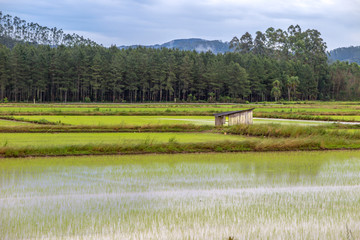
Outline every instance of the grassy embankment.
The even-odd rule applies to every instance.
[[[23,133],[20,139],[11,142],[5,140],[0,148],[0,155],[15,157],[53,155],[94,154],[120,154],[153,153],[218,152],[259,151],[315,150],[330,149],[360,149],[360,139],[358,131],[340,131],[341,128],[358,129],[360,125],[347,126],[334,124],[314,127],[259,124],[251,126],[215,127],[208,125],[201,125],[212,121],[209,117],[201,116],[193,116],[181,117],[182,113],[191,109],[192,113],[212,114],[213,112],[228,111],[238,109],[242,107],[248,108],[254,105],[201,105],[197,104],[177,105],[166,104],[162,105],[75,105],[26,105],[19,105],[14,104],[0,109],[3,118],[26,122],[24,124],[0,125],[0,133]],[[35,136],[30,133],[37,133],[64,133],[77,132],[81,134],[88,132],[162,132],[161,137],[152,138],[128,136],[120,140],[111,138],[102,141],[100,136],[95,142],[89,141],[83,141],[81,135],[71,137],[79,141],[59,140],[57,145],[42,144],[20,145],[21,139],[30,139],[35,142]],[[318,113],[320,109],[325,113],[334,112],[357,112],[358,106],[345,103],[343,105],[323,104],[269,105],[259,105],[258,114],[275,114],[271,117],[294,113],[293,107],[298,107],[297,112]],[[175,138],[170,132],[196,132],[200,137],[191,137],[184,141],[179,138]],[[212,136],[211,139],[203,136],[210,133],[215,134],[230,134],[248,137],[239,141],[229,137],[224,138],[219,135]],[[135,114],[146,113],[142,116],[127,116],[128,120],[124,121],[125,116],[117,116],[118,113]],[[18,113],[29,113],[29,115],[10,115],[14,108],[19,109]],[[170,113],[169,108],[174,109],[179,116],[161,116]],[[75,111],[78,116],[66,115]],[[150,116],[146,115],[155,112],[160,115]],[[54,115],[40,115],[44,113],[57,113]],[[57,142],[50,138],[44,142]],[[91,116],[92,113],[99,113],[99,116]],[[173,125],[174,122],[181,123]],[[200,124],[189,124],[196,122]],[[137,141],[132,141],[133,137]],[[45,135],[41,136],[46,139]]]
[[[111,115],[133,116],[136,115],[161,116],[165,115],[170,116],[210,116],[215,113],[234,110],[239,110],[249,108],[255,108],[254,117],[281,118],[299,119],[312,120],[329,120],[333,121],[340,120],[348,121],[355,120],[359,120],[360,112],[360,107],[353,103],[341,103],[335,104],[332,102],[310,102],[305,104],[292,103],[284,104],[134,104],[132,105],[126,104],[40,104],[36,105],[32,104],[0,104],[0,114],[5,116],[28,115]],[[342,116],[348,116],[343,119]]]
[[[0,149],[0,155],[4,157],[47,156],[53,155],[102,154],[128,154],[151,153],[179,153],[202,152],[230,152],[253,151],[278,151],[301,150],[319,150],[342,149],[360,149],[360,133],[335,130],[329,131],[325,126],[312,127],[272,125],[259,125],[238,126],[218,128],[214,128],[210,131],[200,132],[192,137],[191,135],[184,141],[168,132],[158,133],[157,137],[146,137],[145,139],[140,136],[134,141],[129,141],[135,137],[128,136],[121,139],[118,135],[117,141],[112,142],[106,141],[101,142],[101,137],[95,143],[79,141],[75,144],[69,144],[65,137],[56,146],[47,144],[19,146],[22,144],[16,146],[16,140],[10,143],[10,141],[5,141]],[[31,133],[19,135],[19,139],[36,137]],[[228,134],[246,137],[241,139],[234,139],[233,136],[222,136]],[[214,133],[208,138],[204,136],[210,132]],[[57,135],[49,135],[56,139]],[[191,127],[191,125],[185,125],[184,126]],[[46,135],[43,136],[46,141]],[[215,135],[221,133],[223,135]]]

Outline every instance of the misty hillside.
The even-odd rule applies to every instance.
[[[347,61],[350,63],[355,62],[359,64],[360,64],[360,46],[355,47],[353,46],[349,47],[344,47],[335,49],[329,52],[329,59],[332,63],[333,62],[337,60],[342,61]]]
[[[229,52],[229,44],[228,42],[224,42],[217,40],[212,40],[212,41],[196,38],[193,38],[189,39],[179,39],[168,42],[160,45],[160,44],[145,46],[145,47],[149,48],[153,48],[157,49],[162,48],[172,48],[182,50],[188,50],[192,51],[194,50],[198,52],[205,52],[210,51],[214,53],[214,54],[221,53]],[[139,46],[140,45],[134,45],[130,46],[119,46],[120,49],[135,48]]]
[[[144,47],[157,49],[162,48],[172,48],[182,50],[187,50],[192,51],[194,50],[198,52],[205,52],[210,51],[214,53],[214,54],[223,53],[227,52],[232,51],[229,47],[229,43],[216,40],[211,41],[197,38],[192,38],[190,39],[179,39],[175,40],[162,44],[160,44],[145,46]],[[352,47],[348,47],[338,48],[333,50],[329,52],[329,61],[334,62],[338,60],[341,61],[355,62],[360,64],[360,46],[356,47],[350,46]],[[131,46],[119,46],[120,49],[124,49],[133,48],[139,47],[141,45],[133,45]]]

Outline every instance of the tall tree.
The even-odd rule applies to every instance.
[[[101,83],[103,79],[102,62],[102,60],[101,55],[99,51],[97,51],[93,59],[92,65],[91,68],[91,78],[90,83],[92,87],[92,95],[94,99],[94,101],[98,101],[98,94],[101,87]]]
[[[241,52],[245,53],[249,53],[253,48],[253,41],[252,37],[250,33],[246,32],[240,39],[240,46]]]
[[[296,95],[296,89],[299,84],[299,78],[296,76],[287,76],[287,80],[286,84],[288,92],[288,100],[291,101],[291,96],[292,94],[294,98]]]
[[[10,78],[10,68],[9,64],[10,56],[11,53],[9,49],[2,45],[0,45],[0,101],[4,101],[2,100],[6,97],[11,97],[7,95],[5,91],[8,86]]]
[[[114,103],[117,99],[120,100],[120,94],[122,94],[124,90],[123,76],[124,72],[125,63],[120,51],[116,50],[114,51],[113,51],[111,63],[110,68],[110,78],[108,87],[108,91],[112,92],[112,100]]]
[[[254,43],[253,52],[258,55],[264,56],[266,53],[266,47],[265,42],[266,44],[266,37],[261,31],[257,31],[256,34],[256,38],[255,36]]]
[[[238,63],[233,62],[229,65],[228,70],[228,79],[229,77],[228,85],[229,93],[232,98],[239,98],[243,99],[249,96],[250,92],[250,88],[248,78],[248,76],[245,69],[241,67]]]
[[[182,100],[186,100],[187,99],[187,95],[189,91],[190,87],[192,83],[191,73],[191,69],[192,63],[190,57],[187,55],[185,55],[182,60],[182,62],[180,66],[179,65],[180,75],[180,83],[179,81],[181,92],[181,98]]]
[[[273,85],[273,87],[271,91],[271,95],[275,98],[275,101],[278,101],[281,96],[281,90],[280,81],[278,80],[274,80]]]

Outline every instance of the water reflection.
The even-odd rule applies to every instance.
[[[134,156],[109,156],[53,158],[13,159],[4,159],[0,161],[0,190],[4,192],[17,189],[37,189],[50,190],[55,187],[64,188],[69,186],[73,188],[108,188],[112,191],[121,190],[135,190],[183,188],[201,189],[222,188],[235,188],[284,185],[316,185],[337,184],[357,181],[360,164],[360,151],[335,151],[333,152],[287,152],[215,154],[160,155]]]
[[[302,238],[341,239],[345,225],[354,231],[354,236],[360,236],[356,226],[359,214],[360,151],[347,152],[309,152],[269,153],[159,155],[148,155],[15,159],[0,159],[0,235],[8,239],[40,239],[44,238],[59,239],[69,238],[78,239],[98,239],[108,232],[115,234],[106,236],[110,239],[165,239],[169,235],[179,239],[223,239],[232,233],[252,239],[274,238],[289,239]],[[195,234],[211,231],[208,237]],[[190,228],[193,234],[185,237]]]
[[[316,178],[319,172],[324,164],[330,164],[333,160],[332,156],[326,153],[316,152],[311,153],[307,152],[291,152],[287,153],[268,153],[246,154],[239,158],[239,161],[230,163],[232,172],[250,177],[259,178],[265,178],[267,182],[275,181],[273,179],[286,179],[290,183],[296,183],[305,178],[309,181]]]

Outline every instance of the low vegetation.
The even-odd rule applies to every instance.
[[[304,126],[272,124],[259,124],[257,125],[238,125],[225,128],[221,131],[227,133],[252,136],[271,137],[283,137],[287,138],[310,137],[321,137],[325,139],[331,138],[333,137],[337,138],[350,139],[360,139],[360,131],[356,131],[352,132],[341,131],[342,125],[322,126]],[[359,129],[360,125],[356,125],[352,128]]]
[[[54,132],[52,133],[61,132],[200,132],[213,130],[215,128],[213,126],[205,125],[184,124],[166,125],[157,124],[133,125],[102,125],[98,126],[86,125],[33,125],[30,126],[26,124],[24,125],[4,126],[0,126],[0,132],[5,133],[16,133],[35,132],[39,133]]]
[[[324,139],[322,136],[309,136],[307,137],[285,138],[262,138],[249,139],[241,141],[219,141],[183,143],[178,143],[175,139],[169,138],[168,143],[153,143],[151,139],[145,139],[142,143],[128,144],[105,144],[101,143],[97,144],[77,145],[47,146],[33,147],[34,146],[18,147],[9,147],[6,142],[0,149],[0,156],[5,157],[49,156],[80,155],[116,154],[172,153],[213,152],[232,152],[255,151],[283,151],[306,150],[323,150],[346,149],[360,149],[360,139],[350,139],[334,137]]]
[[[80,145],[80,146],[89,144],[94,145],[107,145],[107,144],[124,146],[141,144],[145,143],[149,144],[168,143],[166,142],[177,143],[193,143],[208,142],[231,141],[241,141],[245,139],[245,137],[234,135],[228,135],[204,132],[201,133],[181,132],[106,132],[102,133],[96,132],[72,132],[68,133],[0,133],[0,146],[15,147],[26,147],[30,148],[45,147],[62,147],[72,145]]]
[[[331,124],[315,126],[305,126],[290,124],[262,124],[215,127],[213,125],[213,117],[197,116],[182,117],[178,116],[114,116],[108,113],[114,111],[104,111],[99,108],[96,112],[102,112],[107,116],[88,116],[84,115],[78,116],[60,115],[56,116],[50,115],[36,115],[2,116],[3,121],[10,120],[20,124],[11,125],[7,124],[0,126],[0,134],[14,133],[13,137],[6,139],[8,135],[3,135],[2,147],[0,147],[0,156],[5,157],[43,156],[58,155],[95,154],[125,154],[150,153],[216,152],[257,151],[321,150],[328,149],[359,149],[360,133],[360,125]],[[346,103],[337,106],[327,102],[326,108],[336,110],[355,110],[357,106]],[[144,135],[130,135],[136,133],[147,133],[164,133],[161,141],[150,140]],[[197,133],[197,137],[191,137],[184,143],[180,138],[175,139],[171,133]],[[266,112],[256,114],[269,114],[265,116],[273,116],[279,110],[279,106],[262,106],[259,111],[265,108]],[[131,134],[117,140],[112,136],[107,139],[102,138],[100,134],[111,133],[120,133],[122,132]],[[87,133],[98,134],[97,141],[85,141],[81,134]],[[277,115],[297,116],[286,104],[280,107],[287,110]],[[188,108],[208,111],[209,105],[201,105],[197,107],[189,104]],[[319,104],[304,104],[307,113],[311,113],[314,105],[318,108]],[[216,134],[222,134],[217,137],[197,140],[209,133]],[[231,139],[229,135],[247,137],[240,141]],[[118,109],[130,112],[129,105],[120,105]],[[219,108],[224,111],[224,105],[219,106],[211,105],[213,109]],[[169,105],[175,108],[182,109],[183,105]],[[34,114],[41,113],[42,108],[37,106],[39,111],[29,113]],[[62,105],[51,105],[51,109],[59,107],[64,108]],[[49,133],[60,133],[61,135],[48,136]],[[37,139],[35,134],[39,134],[44,141]],[[237,105],[229,105],[227,110],[232,109]],[[63,140],[65,135],[67,132],[69,140]],[[160,112],[166,109],[160,107],[156,110]],[[26,139],[30,139],[33,143],[27,143]],[[58,143],[50,146],[48,142]],[[141,106],[136,104],[134,110]],[[81,114],[82,109],[76,113]],[[229,138],[223,138],[226,134]],[[130,139],[136,139],[135,143]]]
[[[360,121],[360,108],[355,103],[344,102],[336,105],[331,102],[317,103],[319,102],[284,102],[280,104],[271,104],[263,103],[247,105],[245,104],[154,104],[136,104],[132,105],[126,104],[38,104],[2,104],[0,110],[0,117],[4,119],[8,118],[12,119],[35,120],[45,120],[50,116],[61,118],[65,116],[71,116],[75,118],[79,116],[110,116],[147,117],[151,118],[165,116],[172,117],[183,116],[193,117],[206,116],[211,116],[215,113],[245,109],[250,108],[255,108],[254,113],[254,117],[263,118],[286,119],[312,120],[331,121]],[[60,123],[56,121],[51,121],[55,124]]]
[[[284,124],[262,124],[215,127],[213,117],[205,116],[125,116],[112,115],[116,108],[105,110],[99,105],[94,105],[94,110],[76,110],[72,116],[64,114],[66,108],[71,106],[54,105],[47,109],[47,105],[33,107],[25,104],[20,106],[9,105],[18,108],[18,116],[1,108],[4,114],[0,122],[0,187],[0,235],[7,239],[25,238],[74,239],[156,239],[169,237],[207,239],[276,238],[292,239],[299,236],[303,239],[337,239],[360,236],[358,202],[352,200],[359,198],[359,156],[358,151],[343,151],[347,149],[360,149],[360,125],[331,124],[303,125],[308,121],[278,121]],[[302,104],[304,112],[291,110],[294,105],[261,106],[256,114],[271,114],[288,117],[292,115],[317,117],[313,113],[321,112],[316,104]],[[237,110],[238,105],[204,106],[188,105],[185,111],[222,111]],[[322,112],[350,112],[357,109],[357,104],[334,105],[327,103]],[[182,112],[181,105],[174,105],[179,111],[170,112],[171,107],[149,105],[161,114]],[[126,114],[150,111],[137,105],[133,108],[124,107]],[[353,116],[330,115],[341,117]],[[89,116],[94,113],[100,116]],[[119,107],[120,115],[123,108]]]

